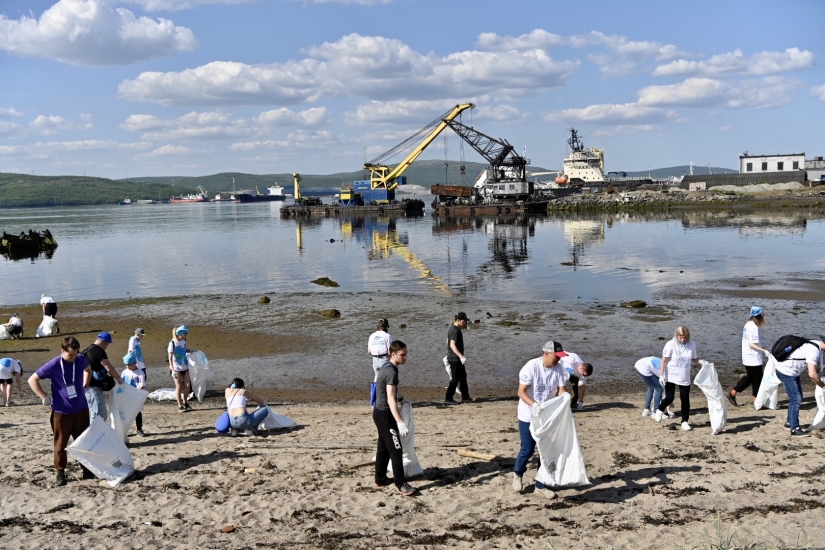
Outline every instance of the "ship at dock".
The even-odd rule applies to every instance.
[[[192,203],[209,202],[208,192],[201,186],[197,186],[198,193],[194,194],[182,195],[178,197],[174,197],[170,198],[170,203]]]
[[[234,200],[237,203],[267,202],[278,201],[284,201],[286,197],[283,191],[283,187],[276,184],[267,188],[267,194],[261,194],[257,187],[256,187],[254,195],[252,192],[242,192],[233,194]]]

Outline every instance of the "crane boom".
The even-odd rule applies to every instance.
[[[448,124],[453,131],[461,137],[488,162],[493,170],[500,171],[501,166],[507,168],[510,178],[526,179],[526,166],[529,162],[526,158],[516,153],[514,147],[504,139],[498,140],[483,133],[452,119]]]

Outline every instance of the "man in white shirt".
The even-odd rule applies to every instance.
[[[518,420],[521,445],[514,469],[513,489],[517,492],[524,490],[522,478],[527,468],[527,463],[534,453],[536,444],[530,431],[530,422],[533,416],[538,414],[541,409],[540,404],[566,392],[565,382],[566,378],[564,371],[558,361],[567,355],[558,342],[550,341],[543,346],[543,355],[528,362],[520,370],[518,393],[519,398],[518,411]],[[556,494],[537,480],[535,492],[552,499]]]
[[[586,392],[586,386],[588,379],[592,374],[593,370],[592,364],[584,362],[578,354],[571,352],[567,352],[567,356],[562,358],[560,362],[564,370],[570,381],[573,397],[571,400],[571,408],[574,410],[582,410],[584,407],[584,400]]]
[[[776,363],[776,374],[782,383],[789,398],[787,420],[785,427],[790,429],[790,437],[810,437],[810,432],[799,428],[799,411],[802,398],[801,374],[807,370],[808,375],[815,385],[825,389],[825,382],[821,377],[822,363],[822,350],[825,350],[825,344],[821,341],[810,341],[803,344],[791,353],[787,360]]]

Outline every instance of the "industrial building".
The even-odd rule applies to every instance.
[[[825,161],[822,156],[816,156],[813,160],[805,161],[805,168],[807,172],[808,181],[816,181],[825,182]]]
[[[779,172],[805,169],[805,153],[777,155],[750,155],[746,152],[739,156],[739,174],[745,174],[771,172]]]

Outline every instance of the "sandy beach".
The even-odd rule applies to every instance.
[[[150,389],[171,386],[162,355],[172,326],[185,321],[191,329],[190,347],[204,350],[216,375],[206,400],[191,413],[179,414],[171,403],[148,403],[144,417],[147,437],[130,439],[137,473],[115,489],[100,480],[81,481],[78,463],[70,458],[68,486],[55,489],[48,411],[28,393],[12,407],[0,409],[0,439],[5,460],[0,468],[0,548],[371,548],[376,547],[553,548],[702,548],[717,540],[717,520],[723,536],[742,542],[766,542],[770,548],[825,546],[821,509],[825,504],[821,479],[822,433],[792,441],[783,427],[786,411],[754,411],[750,405],[731,410],[727,429],[712,437],[704,396],[692,388],[692,433],[678,430],[678,419],[657,423],[641,416],[642,385],[631,369],[636,358],[657,353],[679,323],[690,326],[702,357],[715,362],[725,385],[739,377],[739,337],[746,304],[758,297],[770,314],[766,341],[788,332],[803,332],[821,291],[815,281],[784,281],[781,289],[770,281],[726,280],[709,285],[671,289],[640,311],[606,303],[515,303],[381,293],[317,292],[274,299],[262,305],[253,294],[60,304],[62,333],[76,335],[85,347],[100,329],[114,332],[113,351],[122,349],[135,326],[144,327]],[[588,388],[587,407],[574,415],[591,485],[560,490],[556,501],[533,495],[536,458],[528,471],[525,494],[515,494],[510,487],[512,464],[519,447],[515,396],[518,369],[552,336],[594,363],[597,372]],[[372,374],[365,341],[380,316],[390,317],[392,336],[407,341],[411,356],[401,375],[401,392],[413,402],[416,424],[416,448],[425,476],[411,481],[421,492],[412,499],[396,495],[394,488],[374,489],[372,467],[347,468],[374,456],[375,432],[367,399]],[[299,427],[255,438],[222,436],[212,428],[223,407],[221,390],[233,376],[241,376],[279,412],[296,420]],[[440,406],[447,379],[440,361],[448,323],[458,309],[466,310],[473,322],[465,337],[471,393],[478,401],[451,408]],[[1,342],[3,355],[21,359],[28,373],[58,353],[59,337]],[[803,426],[815,416],[812,385],[804,382]],[[457,456],[457,448],[499,456],[499,461],[485,461]],[[15,308],[28,320],[37,315],[37,306]],[[325,309],[338,309],[340,319],[321,316]],[[109,353],[119,366],[121,351]]]

